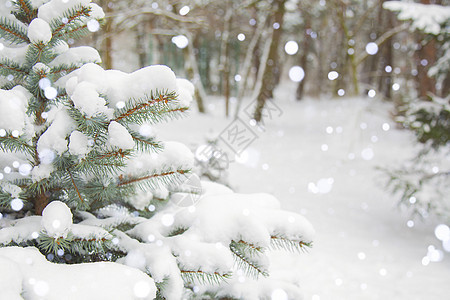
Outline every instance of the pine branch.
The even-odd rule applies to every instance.
[[[63,64],[56,66],[51,69],[50,73],[54,75],[55,78],[54,79],[55,81],[61,77],[62,77],[70,73],[75,70],[76,70],[87,62],[81,61],[80,62],[76,64],[72,64],[68,65],[69,64]]]
[[[169,94],[165,96],[161,93],[161,95],[157,90],[153,96],[153,91],[151,94],[149,98],[146,102],[141,102],[140,104],[138,100],[131,101],[130,100],[128,108],[127,106],[123,109],[119,111],[119,115],[116,117],[115,121],[119,122],[120,120],[129,118],[138,112],[157,103],[161,102],[166,104],[170,101],[174,100],[176,98],[174,93]]]
[[[79,39],[89,34],[91,32],[87,29],[87,25],[85,23],[84,25],[78,26],[74,26],[71,28],[66,30],[63,35],[65,40],[70,39]]]
[[[189,228],[185,227],[177,227],[166,236],[171,237],[175,236],[180,235],[186,232]]]
[[[37,10],[33,8],[31,3],[27,0],[16,0],[12,3],[14,3],[17,9],[17,10],[14,14],[18,20],[22,21],[24,23],[29,24],[33,19],[37,17]]]
[[[58,38],[71,32],[78,29],[80,27],[86,26],[81,20],[83,17],[88,18],[91,11],[90,7],[85,7],[81,5],[77,5],[63,14],[63,17],[59,19],[54,19],[50,24],[53,34],[53,38]]]
[[[14,75],[14,78],[18,78],[22,79],[26,77],[28,75],[28,71],[21,66],[17,63],[7,58],[2,58],[0,61],[0,75],[5,76],[5,77],[9,75]]]
[[[27,141],[20,137],[14,137],[11,132],[6,132],[4,136],[0,136],[0,149],[5,152],[20,152],[33,156],[34,154],[34,150],[32,146],[27,143]]]
[[[91,237],[83,238],[75,237],[72,233],[68,233],[67,237],[63,238],[64,237],[55,238],[48,235],[44,232],[40,232],[39,236],[37,239],[37,244],[38,248],[45,253],[51,253],[58,257],[58,251],[63,250],[63,253],[70,253],[82,256],[83,261],[86,262],[89,256],[93,255],[100,258],[100,260],[105,260],[107,251],[113,250],[112,244],[110,243],[110,239],[106,238]]]
[[[238,268],[245,269],[248,275],[256,279],[257,279],[260,274],[266,277],[269,275],[266,270],[265,270],[258,264],[255,252],[251,253],[249,250],[249,244],[242,241],[238,242],[232,241],[229,246],[230,250],[234,254]]]
[[[169,176],[171,177],[175,177],[172,175],[184,174],[190,171],[188,170],[178,169],[174,171],[167,171],[159,173],[155,173],[139,177],[129,176],[131,177],[126,178],[122,176],[119,179],[118,187],[143,182],[148,182],[153,179],[160,178],[164,178]],[[156,186],[150,183],[151,188],[156,188]]]
[[[184,282],[189,283],[200,282],[198,283],[205,284],[211,284],[209,285],[219,284],[225,281],[231,277],[231,273],[227,273],[221,274],[217,272],[211,273],[204,272],[200,270],[192,271],[194,270],[180,270],[182,278],[183,278]]]
[[[68,173],[70,177],[73,187],[74,187],[78,197],[82,204],[85,204],[85,202],[78,188],[77,184],[76,184],[72,174],[69,169],[68,172]]]
[[[309,248],[313,247],[311,242],[307,242],[300,240],[294,240],[281,236],[271,236],[271,247],[275,249],[281,250],[285,250],[293,252],[304,252],[308,250],[308,248]]]
[[[25,193],[27,195],[27,199],[35,199],[36,195],[41,194],[43,194],[51,190],[56,187],[57,187],[57,180],[51,180],[48,178],[46,178],[39,181],[33,182],[30,184],[26,186]],[[55,176],[55,172],[54,171],[51,175],[52,178],[54,174]]]
[[[47,64],[52,60],[51,52],[47,50],[49,49],[49,45],[46,45],[41,42],[37,43],[39,44],[30,44],[27,51],[26,56],[26,61],[25,66],[31,68],[38,62],[43,62],[41,63]]]
[[[86,174],[90,174],[103,177],[107,175],[115,175],[119,171],[126,165],[125,161],[131,154],[131,150],[125,150],[119,149],[106,152],[100,152],[97,150],[93,150],[87,154],[88,155],[72,167],[77,171]]]
[[[12,199],[11,194],[7,192],[5,192],[0,186],[0,207],[10,208],[10,203]]]
[[[248,243],[242,240],[241,240],[237,242],[233,241],[233,242],[238,243],[244,252],[248,252],[250,255],[251,256],[259,255],[263,253],[265,249],[263,248],[250,243]]]
[[[0,37],[2,37],[9,41],[12,44],[30,43],[29,42],[29,38],[28,40],[26,28],[17,24],[5,17],[0,17]]]
[[[169,286],[170,278],[168,277],[164,277],[162,281],[158,282],[155,281],[155,284],[157,288],[157,294],[155,299],[158,300],[166,300],[162,292],[163,291]],[[151,274],[148,270],[145,272],[151,276]]]
[[[129,129],[128,130],[129,132],[135,142],[136,148],[138,151],[145,152],[158,152],[163,149],[163,146],[153,137],[146,137],[140,134]]]
[[[120,190],[117,186],[116,183],[112,182],[108,184],[103,183],[100,178],[95,177],[92,181],[88,182],[84,188],[84,192],[87,198],[94,199],[90,204],[90,208],[93,210],[98,209],[110,203],[113,203],[124,197],[121,196]]]
[[[14,80],[12,81],[8,81],[3,84],[0,88],[4,90],[10,90],[14,88],[16,86],[22,83],[17,82],[17,80]]]
[[[51,253],[55,255],[55,256],[58,255],[58,250],[62,249],[66,252],[70,251],[71,247],[71,242],[72,242],[69,236],[66,238],[55,238],[51,237],[42,231],[39,235],[38,242],[38,247],[45,253]]]
[[[98,142],[98,138],[100,143],[105,141],[100,137],[106,137],[109,122],[107,117],[103,114],[99,114],[88,119],[82,112],[75,108],[73,102],[67,97],[64,98],[64,103],[68,108],[68,113],[77,124],[78,130],[91,137],[95,138],[94,142]]]
[[[173,92],[159,92],[157,89],[154,93],[153,90],[150,95],[140,99],[132,99],[126,102],[125,107],[116,111],[114,121],[120,122],[121,124],[128,123],[141,124],[148,121],[155,123],[165,119],[168,117],[176,117],[178,112],[179,113],[183,112],[188,109],[183,107],[175,108],[169,105],[177,101],[177,95]]]

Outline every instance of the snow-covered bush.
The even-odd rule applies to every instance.
[[[281,210],[278,200],[267,194],[241,195],[215,183],[203,183],[196,205],[177,205],[182,185],[192,169],[194,157],[187,147],[179,143],[158,141],[153,133],[152,124],[181,116],[187,110],[192,99],[192,86],[185,80],[178,79],[167,66],[149,66],[129,74],[115,70],[103,70],[98,52],[90,47],[70,47],[74,39],[98,29],[104,15],[101,8],[89,0],[64,0],[36,1],[1,1],[0,11],[0,169],[0,255],[0,298],[19,299],[181,299],[187,295],[215,293],[221,297],[240,297],[243,289],[233,275],[239,270],[254,278],[267,275],[268,265],[266,251],[271,247],[298,250],[310,246],[314,232],[312,226],[300,215]],[[274,289],[286,287],[285,294],[298,300],[298,286],[265,283],[265,288],[259,291],[257,298],[269,297]],[[229,284],[222,284],[227,279],[231,280]],[[74,265],[55,264],[49,261]]]

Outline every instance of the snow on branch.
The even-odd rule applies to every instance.
[[[383,3],[383,8],[391,11],[398,12],[398,19],[403,20],[408,20],[412,21],[412,30],[417,29],[429,34],[438,35],[443,30],[447,32],[449,31],[448,27],[442,28],[450,20],[450,7],[446,6],[431,4],[424,4],[411,2],[395,1],[387,1]]]

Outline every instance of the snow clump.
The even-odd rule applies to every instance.
[[[50,27],[48,23],[44,20],[39,18],[34,18],[29,25],[28,30],[28,37],[33,44],[37,44],[41,43],[46,44],[52,39],[52,32]]]
[[[61,237],[66,238],[69,231],[72,225],[72,214],[69,207],[64,203],[60,201],[53,201],[46,206],[42,212],[42,216],[41,223],[48,235],[56,239]]]

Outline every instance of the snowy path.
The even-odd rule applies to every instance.
[[[412,135],[406,132],[397,130],[388,117],[388,106],[376,100],[356,99],[293,102],[281,96],[277,103],[283,112],[282,117],[274,116],[267,124],[266,132],[258,132],[259,138],[247,148],[249,159],[244,163],[231,163],[230,168],[230,184],[239,192],[268,192],[274,194],[282,203],[283,208],[304,214],[316,228],[317,235],[310,253],[299,255],[276,251],[272,256],[273,263],[272,276],[284,278],[300,284],[307,300],[362,299],[445,299],[450,293],[450,253],[440,262],[422,266],[422,259],[427,253],[427,246],[433,245],[440,249],[439,241],[432,234],[436,224],[431,219],[424,222],[417,220],[413,229],[405,225],[409,218],[408,213],[397,211],[395,198],[382,190],[383,173],[375,170],[375,166],[389,166],[412,155]],[[202,144],[210,127],[218,135],[231,121],[222,117],[202,116],[193,113],[189,118],[162,126],[159,133],[161,137],[181,141],[189,145]],[[217,114],[224,112],[218,108],[212,113]],[[242,120],[249,120],[243,114]]]

